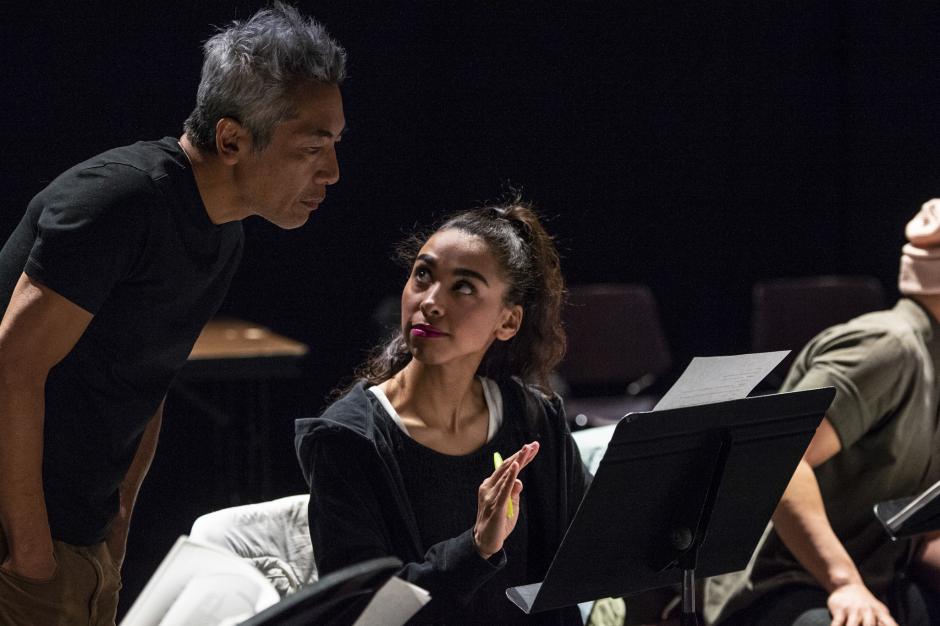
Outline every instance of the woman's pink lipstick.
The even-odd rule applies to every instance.
[[[422,337],[431,338],[445,336],[443,335],[447,334],[431,326],[423,324],[416,324],[411,327],[410,332],[411,335],[417,337]]]

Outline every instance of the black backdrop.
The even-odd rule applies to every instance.
[[[350,77],[344,88],[349,133],[340,146],[341,179],[306,228],[285,232],[256,219],[246,222],[247,253],[222,312],[255,321],[312,346],[301,381],[277,384],[275,406],[281,492],[290,494],[303,488],[292,462],[289,418],[318,411],[327,392],[345,376],[377,339],[370,316],[378,300],[399,290],[403,273],[389,260],[392,243],[414,225],[497,196],[512,183],[539,205],[561,245],[568,282],[637,281],[651,285],[662,306],[671,345],[681,365],[694,355],[747,350],[750,288],[760,278],[829,273],[863,273],[878,276],[892,296],[904,223],[924,200],[940,193],[936,168],[940,156],[939,11],[929,3],[843,2],[569,3],[565,6],[495,2],[354,3],[335,1],[301,3],[348,48]],[[3,89],[0,237],[11,232],[30,197],[63,169],[106,148],[142,139],[177,134],[193,103],[201,56],[199,45],[220,24],[250,15],[262,2],[231,1],[200,3],[31,3],[5,10]],[[187,457],[202,441],[183,402],[171,402],[154,476],[144,491],[129,556],[127,594],[130,599],[170,543],[207,504],[191,494],[204,467]]]

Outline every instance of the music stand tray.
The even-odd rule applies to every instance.
[[[311,624],[334,626],[351,626],[365,609],[372,597],[402,566],[401,561],[393,557],[382,557],[353,565],[327,575],[312,584],[241,623],[241,626],[305,626]]]
[[[886,501],[875,504],[873,508],[874,514],[881,523],[892,540],[909,537],[940,530],[940,482],[937,482],[917,496]]]
[[[542,582],[508,589],[507,596],[527,614],[606,597],[627,595],[683,582],[683,623],[694,623],[694,576],[712,576],[744,569],[797,466],[835,394],[835,388],[827,387],[667,410],[628,414],[619,422],[595,476]]]

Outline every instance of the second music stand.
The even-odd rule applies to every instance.
[[[683,624],[696,624],[694,586],[696,576],[713,576],[744,569],[781,496],[836,392],[830,387],[652,412],[629,414],[619,422],[592,483],[584,498],[542,582],[508,589],[507,596],[528,614],[610,596],[622,596],[679,583],[683,585]]]

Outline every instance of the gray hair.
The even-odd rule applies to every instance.
[[[273,6],[259,11],[246,21],[235,21],[204,43],[204,60],[195,108],[184,124],[184,130],[194,145],[204,151],[215,152],[215,129],[217,121],[223,117],[233,117],[252,134],[253,150],[262,150],[271,140],[276,124],[297,115],[290,98],[291,90],[301,83],[312,81],[330,85],[340,85],[345,77],[346,51],[312,18],[302,16],[295,7],[276,1]]]

